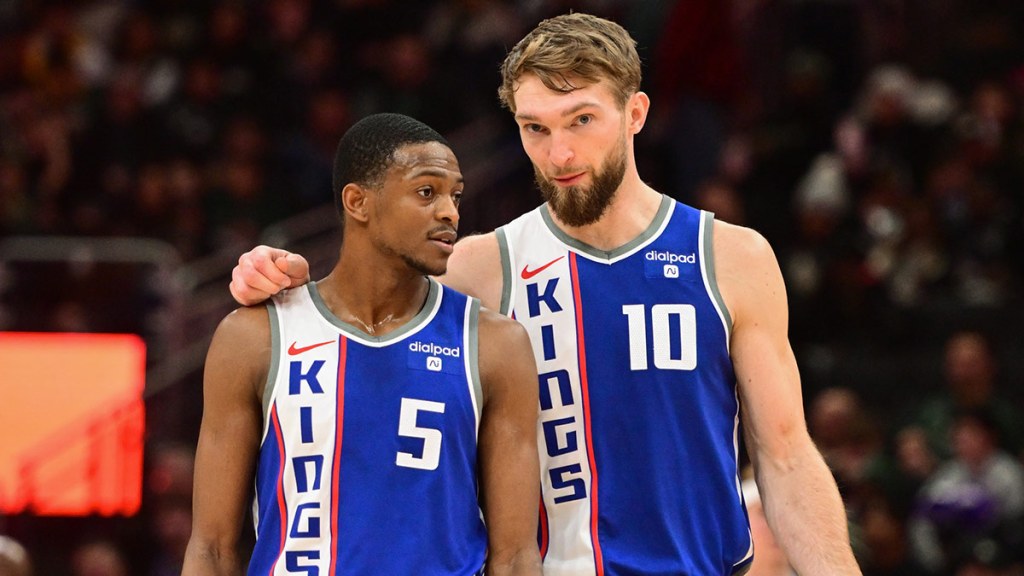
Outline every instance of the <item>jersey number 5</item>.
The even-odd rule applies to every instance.
[[[401,403],[398,436],[417,438],[424,440],[421,456],[417,456],[411,453],[399,451],[396,456],[396,465],[411,468],[425,470],[436,470],[438,466],[442,439],[442,432],[437,429],[418,426],[417,421],[418,412],[423,411],[437,413],[445,413],[445,403],[416,399],[402,398]]]
[[[694,305],[686,304],[659,304],[651,307],[650,313],[654,368],[665,370],[693,370],[697,364],[696,341],[696,318]],[[641,303],[622,306],[622,313],[627,317],[629,344],[630,368],[634,371],[648,370],[650,349],[648,345],[648,317],[646,306]]]

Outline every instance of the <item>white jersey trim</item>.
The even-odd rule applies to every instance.
[[[479,313],[479,301],[469,296],[465,307],[463,333],[463,341],[467,351],[464,360],[465,372],[467,376],[467,383],[469,395],[472,403],[475,419],[475,438],[478,439],[483,398],[482,397],[482,384],[479,373],[478,319]]]
[[[566,249],[592,261],[610,265],[629,257],[644,248],[660,236],[669,223],[676,204],[669,196],[662,195],[658,210],[649,226],[636,237],[617,248],[607,251],[593,247],[571,236],[556,225],[551,215],[547,204],[542,205],[536,209],[539,213],[547,231],[559,244],[563,245]]]
[[[731,318],[719,291],[715,272],[713,246],[713,236],[714,214],[710,212],[701,211],[701,216],[698,235],[698,243],[700,255],[702,279],[708,295],[722,323],[725,334],[727,352],[731,350]]]
[[[403,339],[413,336],[429,324],[436,314],[440,307],[442,298],[442,290],[439,283],[431,278],[425,277],[429,283],[427,296],[423,307],[414,317],[401,327],[380,337],[372,336],[355,326],[337,318],[327,306],[320,295],[316,283],[312,282],[308,284],[308,295],[319,313],[319,319],[349,339],[365,346],[375,348],[381,348]]]

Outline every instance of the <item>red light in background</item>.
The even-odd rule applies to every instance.
[[[144,429],[145,344],[135,335],[0,332],[0,514],[28,513],[51,516],[107,515],[135,515],[141,503]]]

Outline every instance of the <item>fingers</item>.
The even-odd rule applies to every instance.
[[[229,287],[233,297],[242,305],[251,305],[261,302],[282,289],[291,286],[293,280],[274,263],[278,260],[286,260],[289,252],[266,246],[259,246],[239,257],[239,262],[232,271],[232,279]]]
[[[289,287],[295,287],[303,284],[309,281],[309,264],[300,254],[289,253],[285,257],[275,260],[276,267],[286,274],[290,280]]]

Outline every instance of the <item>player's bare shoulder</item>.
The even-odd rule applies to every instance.
[[[527,332],[521,324],[512,319],[486,308],[481,308],[478,325],[480,374],[486,398],[489,388],[496,386],[505,386],[522,383],[527,392],[536,392],[536,366],[533,351]]]
[[[502,287],[502,273],[500,252],[497,236],[494,232],[483,234],[473,235],[462,238],[455,244],[453,252],[448,261],[446,273],[437,280],[458,291],[479,298],[485,307],[495,309],[499,306]]]
[[[266,305],[256,305],[237,308],[223,318],[217,328],[214,338],[222,338],[231,339],[234,348],[243,349],[259,346],[269,347],[270,341],[270,334],[269,313]]]
[[[533,356],[529,337],[524,327],[518,322],[483,306],[480,310],[478,327],[481,362],[484,362],[483,354],[494,354],[495,358],[487,358],[488,361],[501,360],[507,351],[513,353],[526,353],[532,360]]]
[[[231,382],[236,385],[249,387],[247,383],[251,383],[255,392],[260,395],[269,369],[272,349],[270,321],[268,307],[261,305],[237,308],[223,318],[216,330],[207,355],[206,369],[208,376],[214,376],[217,382]]]
[[[784,297],[784,287],[778,262],[770,244],[760,233],[752,229],[715,220],[714,224],[713,241],[714,265],[719,289],[728,307],[735,317],[736,312],[741,312],[745,306],[765,298]]]

